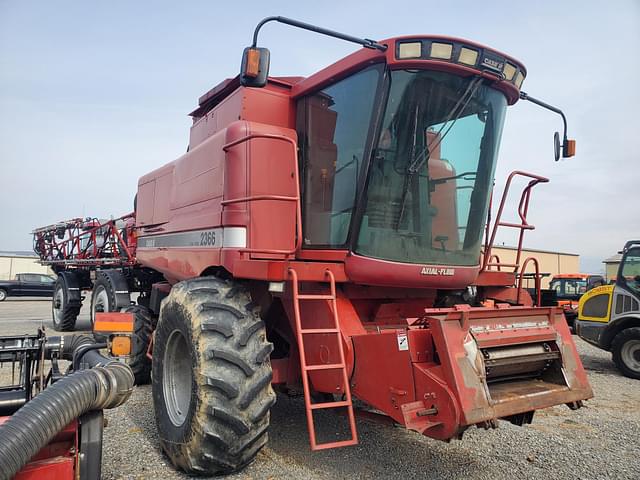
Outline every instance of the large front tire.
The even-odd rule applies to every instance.
[[[174,286],[162,305],[154,340],[152,385],[155,416],[162,448],[175,466],[191,474],[228,474],[243,468],[252,461],[268,440],[269,412],[276,399],[271,385],[272,373],[270,362],[272,344],[267,341],[264,324],[260,319],[246,289],[234,283],[210,277],[184,281]]]
[[[614,363],[625,376],[635,379],[640,379],[640,327],[626,328],[616,335],[611,344],[611,349]]]

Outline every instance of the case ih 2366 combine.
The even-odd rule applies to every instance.
[[[497,153],[507,107],[524,98],[562,115],[560,111],[519,91],[527,71],[520,62],[490,48],[458,38],[417,35],[372,42],[280,17],[270,17],[257,25],[252,46],[244,50],[241,74],[218,85],[198,100],[186,155],[140,178],[133,213],[116,220],[78,219],[35,230],[35,250],[58,274],[53,305],[53,323],[58,330],[72,330],[86,290],[92,313],[113,312],[114,320],[128,318],[137,332],[129,362],[139,383],[152,379],[155,414],[162,447],[176,467],[195,474],[232,472],[248,464],[267,441],[270,409],[276,401],[273,386],[303,386],[311,448],[315,450],[357,444],[353,397],[408,428],[440,440],[459,438],[469,426],[494,427],[498,419],[529,424],[536,409],[562,404],[575,408],[593,395],[561,311],[536,306],[520,281],[529,259],[505,265],[490,250],[499,226],[517,228],[522,243],[532,187],[548,179],[518,171],[509,177],[526,177],[516,224],[502,220],[507,187],[494,221],[489,214]],[[365,47],[309,77],[268,77],[269,50],[256,47],[259,28],[273,20],[360,44]],[[343,438],[316,436],[314,411],[336,408],[346,412]],[[566,138],[556,136],[556,157],[573,155],[574,143]]]

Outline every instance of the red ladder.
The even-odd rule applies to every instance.
[[[307,422],[311,447],[313,451],[354,445],[358,443],[354,412],[342,341],[339,326],[339,322],[336,298],[336,288],[334,274],[329,270],[325,270],[325,277],[328,277],[330,286],[330,294],[300,294],[297,271],[290,267],[287,272],[292,279],[293,291],[293,304],[296,330],[300,359]],[[336,408],[347,407],[351,439],[318,444],[316,440],[315,426],[313,415],[313,410]],[[319,403],[311,403],[311,399],[309,383],[309,371],[341,370],[344,389],[345,400]],[[307,365],[305,349],[305,336],[314,334],[335,334],[338,346],[339,356],[339,363]],[[300,310],[300,300],[321,301],[329,301],[333,316],[333,328],[303,328]]]

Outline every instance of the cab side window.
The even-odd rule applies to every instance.
[[[298,131],[301,142],[302,172],[304,246],[338,247],[345,244],[356,197],[357,182],[364,162],[364,157],[372,119],[377,87],[382,75],[383,64],[369,67],[315,93],[300,99],[298,103]]]

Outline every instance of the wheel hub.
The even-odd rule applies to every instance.
[[[180,426],[185,422],[191,403],[192,377],[192,371],[190,350],[184,335],[178,330],[174,330],[169,337],[167,344],[163,361],[163,393],[168,414],[171,421],[175,426]]]
[[[109,303],[109,297],[107,292],[104,288],[100,288],[95,297],[94,301],[93,310],[94,314],[97,313],[110,312]]]
[[[637,372],[640,372],[640,340],[630,340],[625,343],[622,348],[620,354],[623,362],[631,369]]]
[[[62,288],[56,288],[52,305],[54,318],[59,323],[61,319],[60,317],[62,313],[61,311],[64,300],[64,293]]]

